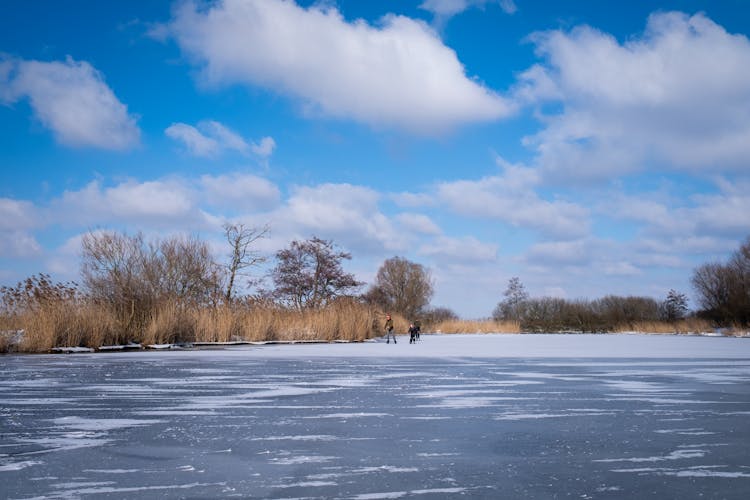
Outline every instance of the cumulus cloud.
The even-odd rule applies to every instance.
[[[272,137],[263,137],[259,143],[254,143],[250,146],[253,153],[263,158],[268,158],[273,152],[276,147],[276,143]]]
[[[305,9],[290,1],[272,0],[223,0],[206,7],[200,7],[193,1],[182,2],[177,8],[167,30],[189,58],[202,68],[202,80],[209,85],[244,84],[264,87],[299,98],[311,111],[338,118],[350,119],[377,127],[393,127],[421,134],[440,133],[462,124],[493,120],[509,115],[514,109],[510,102],[468,77],[455,52],[443,44],[435,32],[424,23],[403,16],[387,15],[376,27],[362,20],[347,22],[335,8],[317,4]]]
[[[443,19],[454,16],[472,7],[483,7],[488,4],[498,4],[503,11],[508,14],[513,14],[518,10],[514,0],[425,0],[419,7],[432,13],[437,17]]]
[[[585,207],[563,200],[554,199],[550,201],[540,197],[536,190],[540,181],[538,173],[534,169],[508,165],[502,174],[483,178],[479,180],[464,180],[440,183],[436,190],[436,196],[455,212],[467,216],[497,219],[513,226],[539,231],[546,235],[576,237],[586,233],[589,228],[589,212]]]
[[[494,244],[484,243],[473,237],[453,238],[445,236],[441,236],[421,246],[418,253],[421,255],[430,257],[443,264],[448,263],[452,265],[459,264],[487,262],[493,262],[496,258],[498,247]]]
[[[197,193],[188,183],[181,179],[175,178],[140,182],[133,180],[128,180],[112,186],[104,186],[98,181],[92,181],[81,189],[65,191],[60,198],[53,200],[50,204],[47,216],[49,222],[71,226],[84,225],[127,225],[131,224],[151,228],[168,227],[173,228],[206,226],[208,222],[207,215],[197,206]]]
[[[531,245],[523,258],[528,262],[551,267],[570,266],[581,266],[590,265],[596,251],[592,242],[584,239],[578,239],[578,240],[542,242]]]
[[[671,195],[661,192],[651,193],[645,192],[636,196],[612,195],[608,201],[601,206],[599,210],[620,221],[632,221],[639,225],[642,233],[650,238],[658,237],[670,241],[676,238],[684,238],[688,235],[721,238],[750,234],[750,220],[747,216],[750,211],[750,182],[739,180],[729,181],[723,178],[716,178],[713,186],[706,182],[702,192],[686,196]]]
[[[306,238],[312,235],[333,239],[350,249],[366,253],[380,252],[385,249],[393,251],[402,250],[406,242],[398,233],[389,219],[379,208],[380,194],[370,188],[348,184],[332,184],[328,183],[315,186],[298,186],[293,188],[291,194],[283,207],[271,214],[274,229],[274,233],[286,234],[290,238]]]
[[[26,258],[38,256],[42,253],[42,249],[35,237],[26,231],[16,230],[9,230],[0,229],[0,257],[19,258]]]
[[[174,123],[165,130],[165,134],[169,137],[182,143],[192,155],[203,157],[216,157],[221,149],[218,141],[216,139],[206,136],[195,127],[184,123]]]
[[[214,158],[226,151],[235,151],[244,155],[251,153],[259,157],[263,160],[268,160],[277,145],[272,137],[263,137],[259,143],[246,141],[241,135],[216,120],[205,120],[200,122],[195,126],[179,122],[171,124],[165,131],[165,135],[183,144],[190,154],[201,157]]]
[[[0,198],[0,230],[23,230],[28,229],[35,225],[37,221],[37,215],[36,210],[33,204],[27,201],[7,198]]]
[[[232,209],[236,211],[267,210],[275,207],[280,201],[280,192],[277,186],[264,178],[248,174],[234,173],[218,176],[204,176],[199,180],[203,195],[212,206]]]
[[[442,233],[442,231],[436,223],[426,215],[414,213],[401,213],[396,216],[396,219],[405,230],[409,233],[416,233],[426,235],[438,235]]]
[[[545,129],[525,141],[538,151],[537,163],[549,173],[567,177],[606,177],[612,174],[641,171],[647,164],[663,165],[672,169],[705,170],[745,168],[750,153],[750,44],[746,36],[730,34],[703,14],[689,15],[676,12],[663,12],[650,15],[644,34],[620,42],[610,35],[587,26],[579,26],[568,32],[558,30],[534,34],[530,38],[544,62],[531,68],[522,75],[515,92],[517,99],[536,104],[558,102],[562,111],[545,116]]]
[[[85,61],[76,61],[69,57],[64,61],[45,62],[30,60],[7,60],[0,62],[0,103],[12,104],[24,98],[28,99],[35,116],[43,125],[51,130],[59,143],[69,146],[123,150],[137,145],[140,140],[140,133],[135,117],[128,113],[127,107],[121,103],[106,83],[101,73]]]

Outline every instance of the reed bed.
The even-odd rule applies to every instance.
[[[689,318],[672,322],[660,321],[650,321],[638,322],[631,324],[618,326],[614,331],[618,333],[629,332],[633,332],[649,334],[694,334],[714,331],[714,327],[708,321],[697,318]]]
[[[438,333],[458,334],[465,333],[521,333],[520,323],[516,321],[475,320],[458,320],[448,320],[440,322],[434,325],[430,325],[429,329]]]
[[[57,347],[87,347],[96,349],[105,346],[126,344],[132,342],[148,345],[200,342],[261,341],[361,341],[381,334],[384,315],[354,300],[339,300],[322,309],[297,311],[271,305],[226,304],[215,306],[191,307],[175,301],[168,301],[152,307],[145,316],[145,320],[135,325],[104,305],[82,301],[49,301],[11,315],[4,315],[0,322],[3,328],[0,332],[0,352],[47,352]],[[403,333],[409,328],[404,319],[398,317]],[[24,332],[18,341],[18,331]]]

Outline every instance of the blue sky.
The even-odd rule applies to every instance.
[[[220,227],[227,221],[272,228],[258,248],[269,255],[295,240],[317,236],[332,240],[354,255],[345,267],[369,284],[383,260],[398,254],[431,268],[437,290],[432,304],[449,307],[468,319],[489,316],[511,277],[518,276],[533,297],[597,298],[607,294],[642,295],[663,299],[670,288],[692,295],[690,276],[697,265],[727,258],[750,233],[750,6],[744,0],[611,2],[519,0],[302,1],[258,0],[121,2],[29,0],[3,2],[0,28],[0,284],[11,284],[33,273],[46,272],[61,280],[77,279],[81,235],[98,230],[141,231],[149,237],[192,233],[210,242],[219,260],[228,253]]]

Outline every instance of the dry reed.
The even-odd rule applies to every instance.
[[[458,334],[463,333],[521,333],[520,323],[516,321],[473,320],[445,320],[429,328],[435,332],[442,333]]]
[[[659,321],[647,321],[626,325],[621,325],[613,330],[618,333],[629,332],[634,332],[650,334],[686,334],[711,332],[715,330],[708,321],[696,318],[689,318],[673,322]]]
[[[25,331],[19,349],[25,352],[44,352],[59,346],[99,347],[107,343],[118,343],[122,341],[117,331],[115,318],[107,309],[88,303],[70,303],[66,301],[55,301],[41,304],[37,307],[25,311],[18,316],[19,326]]]
[[[151,316],[144,329],[142,342],[147,345],[152,345],[167,344],[179,342],[190,342],[195,340],[195,323],[193,315],[187,309],[177,302],[170,301],[158,307],[152,312]]]

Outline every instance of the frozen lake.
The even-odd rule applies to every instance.
[[[207,350],[0,357],[0,498],[341,498],[364,499],[417,498],[750,498],[750,339],[628,335],[427,335],[415,346],[402,337],[397,345],[384,343],[271,346]]]

